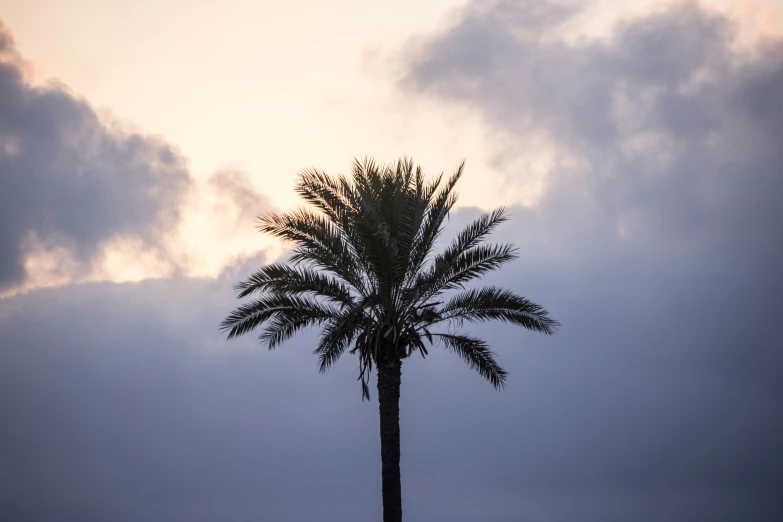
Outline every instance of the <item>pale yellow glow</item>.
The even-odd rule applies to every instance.
[[[0,298],[20,294],[35,288],[55,287],[71,283],[79,283],[100,281],[135,282],[152,278],[161,278],[170,276],[176,267],[172,260],[165,253],[145,247],[137,237],[117,237],[100,246],[97,258],[90,263],[83,262],[73,255],[73,250],[67,245],[55,245],[39,241],[36,237],[30,237],[27,242],[26,249],[25,269],[28,275],[27,280],[21,285],[0,293]]]
[[[251,221],[238,219],[242,211],[209,187],[209,177],[223,168],[247,171],[256,190],[268,196],[281,210],[298,203],[292,188],[293,176],[302,167],[317,166],[331,172],[348,171],[353,156],[369,155],[388,161],[402,154],[413,156],[429,172],[450,171],[465,157],[469,166],[460,188],[461,204],[489,209],[502,204],[535,205],[553,165],[582,160],[558,150],[543,136],[531,136],[529,143],[515,146],[520,153],[514,160],[497,161],[509,138],[493,133],[475,112],[403,95],[394,84],[398,72],[393,59],[412,38],[430,34],[452,21],[465,0],[400,0],[392,2],[297,0],[288,1],[226,0],[208,3],[189,0],[136,0],[131,2],[103,0],[5,0],[2,15],[37,82],[56,77],[89,101],[109,120],[119,117],[142,131],[161,135],[180,148],[188,160],[197,186],[186,198],[183,225],[168,238],[169,261],[164,262],[153,253],[137,255],[138,247],[122,241],[105,246],[105,260],[91,277],[116,281],[165,276],[177,267],[192,275],[214,276],[226,263],[267,247],[273,257],[281,248],[257,234]],[[605,37],[617,19],[663,7],[671,0],[597,0],[557,34],[570,40]],[[701,3],[729,12],[749,27],[749,35],[775,34],[782,26],[783,0],[743,2],[717,0]],[[66,261],[53,263],[63,252],[40,251],[27,262],[40,285],[69,281]],[[13,154],[13,144],[2,143],[0,153]],[[645,146],[641,137],[628,150]]]
[[[243,260],[263,251],[266,261],[276,260],[284,251],[280,243],[260,235],[254,228],[254,217],[248,210],[240,207],[231,195],[219,189],[209,180],[200,180],[185,197],[180,227],[172,231],[163,239],[161,247],[153,247],[134,237],[117,237],[100,245],[97,258],[87,265],[75,258],[69,245],[52,245],[32,236],[26,242],[25,249],[27,253],[25,267],[29,277],[22,285],[0,293],[0,298],[20,294],[32,289],[60,286],[65,284],[103,281],[130,282],[169,277],[177,271],[191,277],[215,277],[229,263]]]
[[[174,258],[187,275],[197,277],[208,277],[217,275],[227,263],[243,259],[263,249],[269,261],[274,260],[282,253],[282,246],[277,242],[258,233],[255,228],[257,216],[273,209],[271,208],[241,208],[229,193],[222,191],[214,184],[208,181],[197,183],[189,195],[184,206],[182,223],[175,236],[170,239],[169,248]]]

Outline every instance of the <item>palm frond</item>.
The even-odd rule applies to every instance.
[[[457,320],[480,321],[499,320],[512,323],[521,326],[530,330],[552,335],[556,332],[559,323],[548,316],[548,312],[541,306],[508,290],[492,286],[479,289],[473,289],[460,292],[455,295],[438,311],[440,316],[432,323]]]
[[[324,322],[326,318],[316,318],[312,316],[305,316],[303,317],[296,313],[285,312],[281,311],[273,315],[271,319],[267,321],[262,332],[259,336],[259,341],[267,346],[270,350],[275,348],[283,342],[291,338],[299,331],[314,323]]]
[[[334,224],[329,219],[304,209],[298,209],[284,214],[269,214],[260,218],[258,229],[275,237],[293,242],[298,245],[291,260],[295,263],[305,262],[332,273],[352,286],[360,293],[366,293],[365,283],[362,279],[360,268],[356,262],[356,254]]]
[[[336,362],[349,346],[365,323],[363,320],[366,318],[365,311],[360,307],[356,307],[333,318],[325,325],[317,347],[314,352],[319,356],[319,371],[323,372]]]
[[[505,207],[501,207],[488,213],[483,214],[463,229],[445,250],[441,255],[444,259],[453,259],[457,257],[462,253],[477,245],[500,224],[508,220],[505,214]]]
[[[504,388],[507,376],[507,372],[501,368],[495,360],[494,355],[489,348],[485,341],[465,335],[442,333],[431,333],[432,336],[438,338],[446,348],[460,356],[470,367],[476,371],[492,384],[496,389],[500,389]]]
[[[399,187],[394,193],[393,204],[388,206],[392,211],[391,220],[396,226],[392,229],[395,240],[396,252],[393,269],[394,278],[397,283],[397,288],[402,286],[411,267],[411,257],[415,240],[425,216],[429,200],[424,198],[424,180],[420,166],[415,169],[412,160],[403,159],[397,162],[395,174]]]
[[[300,172],[296,185],[297,193],[327,216],[343,240],[351,249],[356,265],[361,268],[365,289],[369,288],[377,279],[377,272],[370,261],[378,259],[377,246],[373,241],[374,235],[361,234],[362,230],[367,230],[363,225],[367,222],[366,209],[362,209],[362,199],[354,184],[342,175],[332,177],[316,169],[307,169]]]
[[[340,225],[344,233],[350,234],[350,222],[346,219],[348,215],[355,211],[351,202],[353,189],[344,176],[333,177],[317,169],[306,169],[299,172],[298,178],[295,187],[296,192],[304,199],[327,215],[334,223]]]
[[[304,321],[309,324],[325,321],[339,314],[339,311],[328,305],[319,302],[313,299],[299,296],[282,294],[274,294],[256,299],[237,308],[221,323],[220,329],[227,333],[229,339],[248,333],[274,316],[288,317],[298,321]]]
[[[464,160],[444,186],[440,187],[442,175],[435,178],[431,184],[424,189],[423,196],[429,203],[426,209],[426,214],[412,246],[411,263],[410,271],[412,278],[416,275],[425,262],[443,228],[443,223],[457,199],[457,195],[453,191],[454,187],[464,172]]]
[[[309,267],[301,266],[292,266],[281,263],[273,263],[260,268],[245,280],[234,286],[238,293],[237,298],[243,298],[252,294],[265,292],[296,295],[309,293],[315,296],[323,297],[335,302],[345,305],[353,304],[353,298],[348,287],[333,277]]]
[[[436,258],[429,270],[417,280],[418,292],[418,302],[425,301],[445,290],[450,290],[460,288],[469,281],[481,277],[486,274],[517,258],[516,248],[509,244],[500,244],[498,245],[477,245],[452,258],[441,255]]]

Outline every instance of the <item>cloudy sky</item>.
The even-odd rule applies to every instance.
[[[522,258],[491,279],[543,304],[564,326],[549,339],[503,326],[473,328],[490,342],[511,379],[501,394],[447,353],[404,363],[401,401],[403,501],[407,521],[783,521],[783,357],[780,322],[783,284],[783,2],[450,0],[373,2],[253,2],[4,0],[0,28],[0,519],[12,521],[101,522],[378,520],[381,512],[377,404],[361,403],[355,361],[347,357],[326,374],[318,374],[312,331],[269,353],[250,337],[226,343],[216,327],[235,304],[231,285],[256,267],[286,254],[283,247],[255,233],[255,215],[294,206],[293,175],[307,166],[347,172],[353,157],[370,154],[383,161],[410,154],[434,175],[468,161],[450,231],[500,203],[511,206],[512,219],[495,236],[518,244]]]

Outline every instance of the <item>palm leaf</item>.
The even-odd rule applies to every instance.
[[[497,389],[502,389],[505,385],[507,372],[501,368],[495,360],[494,355],[490,350],[488,346],[483,340],[465,335],[442,333],[432,333],[432,336],[438,338],[446,348],[460,356],[473,369],[486,379]]]
[[[292,257],[294,263],[308,263],[332,273],[351,285],[360,293],[366,293],[366,286],[361,277],[361,271],[356,262],[356,254],[342,236],[333,222],[306,209],[300,209],[284,214],[270,214],[260,218],[258,229],[278,238],[294,242],[297,246]]]
[[[411,265],[410,270],[412,277],[416,274],[425,262],[443,228],[443,223],[451,209],[457,200],[457,195],[452,192],[457,182],[464,172],[464,160],[455,172],[449,179],[444,187],[440,187],[442,176],[437,176],[430,185],[425,188],[423,196],[429,202],[423,222],[412,247]]]
[[[461,292],[452,297],[439,311],[440,317],[434,322],[451,321],[457,320],[480,321],[499,320],[512,323],[531,330],[551,335],[555,333],[559,323],[549,317],[547,311],[539,305],[508,290],[495,287],[485,287],[480,289],[473,289]]]
[[[366,322],[362,320],[367,318],[363,308],[356,307],[334,317],[325,325],[317,347],[314,352],[319,356],[319,368],[320,372],[324,372],[339,359],[357,335],[359,331]]]
[[[319,296],[344,305],[353,305],[353,298],[348,287],[333,277],[311,268],[300,266],[292,266],[281,263],[273,263],[260,268],[245,280],[234,286],[238,293],[237,298],[243,298],[251,294],[264,292],[295,295],[309,293],[315,296]]]
[[[293,295],[275,294],[256,299],[235,309],[221,324],[220,329],[228,334],[228,340],[251,331],[276,315],[289,317],[299,321],[304,321],[308,324],[325,321],[339,314],[338,310],[312,299]]]
[[[511,244],[502,244],[498,245],[477,245],[461,253],[455,258],[451,258],[441,255],[436,258],[428,272],[418,278],[416,285],[418,296],[416,303],[425,301],[446,290],[461,288],[464,284],[473,279],[479,278],[491,271],[498,269],[504,264],[517,258],[516,249]]]

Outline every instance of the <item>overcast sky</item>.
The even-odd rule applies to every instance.
[[[12,0],[3,6],[0,50],[0,520],[58,522],[378,520],[382,516],[377,402],[361,403],[355,361],[348,356],[326,374],[318,374],[311,331],[268,353],[252,337],[226,342],[216,327],[234,305],[232,284],[285,250],[254,232],[254,216],[296,204],[291,182],[297,170],[311,165],[346,172],[353,156],[371,154],[381,161],[410,153],[433,175],[468,159],[459,208],[448,225],[452,232],[484,210],[507,203],[513,218],[495,236],[520,246],[520,259],[489,279],[544,305],[563,326],[551,339],[505,326],[477,325],[472,331],[488,340],[511,376],[501,394],[448,353],[405,361],[401,402],[403,508],[409,522],[783,521],[783,343],[779,340],[783,278],[783,7],[780,2],[545,2],[531,0],[400,2],[384,9],[365,2],[125,2]]]

